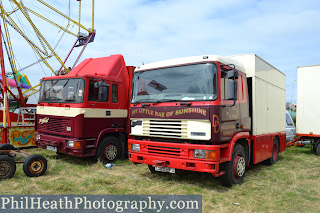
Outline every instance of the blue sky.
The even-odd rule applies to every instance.
[[[320,64],[320,0],[306,0],[302,1],[292,0],[226,0],[222,1],[216,0],[160,0],[156,1],[146,0],[126,0],[116,1],[96,0],[95,7],[95,28],[97,32],[95,42],[88,46],[81,60],[90,57],[101,57],[113,54],[123,54],[128,65],[138,66],[142,64],[161,60],[180,57],[211,54],[216,55],[229,55],[255,53],[286,74],[287,78],[287,101],[295,100],[296,92],[296,74],[297,66]],[[83,1],[82,23],[90,28],[91,16],[91,5]],[[42,74],[36,66],[25,72],[29,76],[34,85]],[[36,60],[34,55],[17,53],[17,59],[26,65]],[[60,49],[62,59],[73,43],[72,39],[65,39]],[[47,36],[55,39],[52,27],[39,22]],[[67,2],[59,0],[54,5],[62,11],[67,12]],[[23,41],[17,35],[12,38],[14,43],[24,47]],[[76,15],[78,7],[71,7],[71,14]],[[72,55],[71,60],[76,57]]]

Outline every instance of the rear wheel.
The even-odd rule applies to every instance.
[[[265,162],[267,165],[271,165],[275,164],[278,160],[279,154],[279,147],[278,138],[276,137],[273,142],[272,151],[272,157],[266,160]]]
[[[234,184],[239,184],[243,181],[245,174],[245,170],[247,163],[246,157],[245,155],[245,151],[242,145],[238,144],[236,144],[233,150],[232,159],[232,160],[221,165],[222,167],[222,171],[224,171],[227,173],[220,177],[221,184],[225,186],[231,186]]]
[[[97,155],[96,153],[97,159],[98,159],[104,163],[114,162],[115,161],[120,158],[121,154],[121,147],[119,143],[119,140],[115,137],[111,136],[103,139],[100,143],[97,150]]]
[[[16,166],[15,162],[12,157],[5,155],[1,155],[0,158],[0,180],[2,179],[6,179],[10,178],[14,175],[16,170]]]
[[[316,155],[320,156],[320,143],[318,143],[315,149],[315,151]]]
[[[46,172],[47,168],[47,162],[46,158],[41,155],[37,154],[35,154],[30,156],[24,161],[23,168],[24,173],[29,177],[36,177],[41,176]]]

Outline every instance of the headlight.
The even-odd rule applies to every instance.
[[[142,125],[142,120],[132,120],[131,123],[131,127],[134,127],[138,125]]]
[[[214,150],[208,150],[194,149],[193,152],[193,156],[194,158],[209,159],[214,159],[216,158],[216,154]]]
[[[40,138],[40,135],[36,135],[36,140],[40,140],[41,136]]]
[[[141,152],[140,151],[140,144],[131,144],[131,151]]]
[[[69,147],[74,147],[74,141],[69,140],[71,141],[67,141],[66,145]]]
[[[206,157],[206,150],[195,149],[194,151],[193,149],[193,157],[196,158],[200,158],[205,159]]]
[[[78,141],[73,141],[71,140],[66,142],[66,146],[73,148],[77,148],[77,149],[81,148],[81,146],[82,142]]]

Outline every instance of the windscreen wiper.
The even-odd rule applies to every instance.
[[[139,99],[138,101],[134,102],[134,105],[140,103],[147,103],[147,102],[151,103],[151,100],[158,100],[156,99]]]
[[[179,100],[167,99],[161,99],[157,101],[152,104],[155,105],[162,102],[172,102],[177,101]]]
[[[59,98],[54,98],[52,99],[48,99],[48,104],[53,103],[53,102],[59,100],[63,100]]]
[[[60,99],[63,101],[59,103],[59,107],[62,103],[72,102],[76,100],[74,99]]]

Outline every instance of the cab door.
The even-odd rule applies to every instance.
[[[234,84],[232,79],[229,78],[227,72],[230,72],[228,71],[221,71],[220,86],[220,98],[222,106],[221,109],[221,118],[220,137],[221,141],[230,141],[235,133],[239,132],[239,128],[238,126],[240,122],[241,124],[240,113],[239,97],[239,93],[238,91],[236,103],[234,105],[234,99],[229,97],[234,92],[230,90],[232,89],[229,85]],[[238,87],[239,89],[239,79],[236,79]]]
[[[110,106],[110,83],[104,80],[98,79],[94,79],[90,78],[87,87],[88,94],[87,96],[88,100],[84,115],[84,122],[86,137],[97,137],[102,130],[111,127],[110,122],[109,124],[108,119],[111,115]]]

